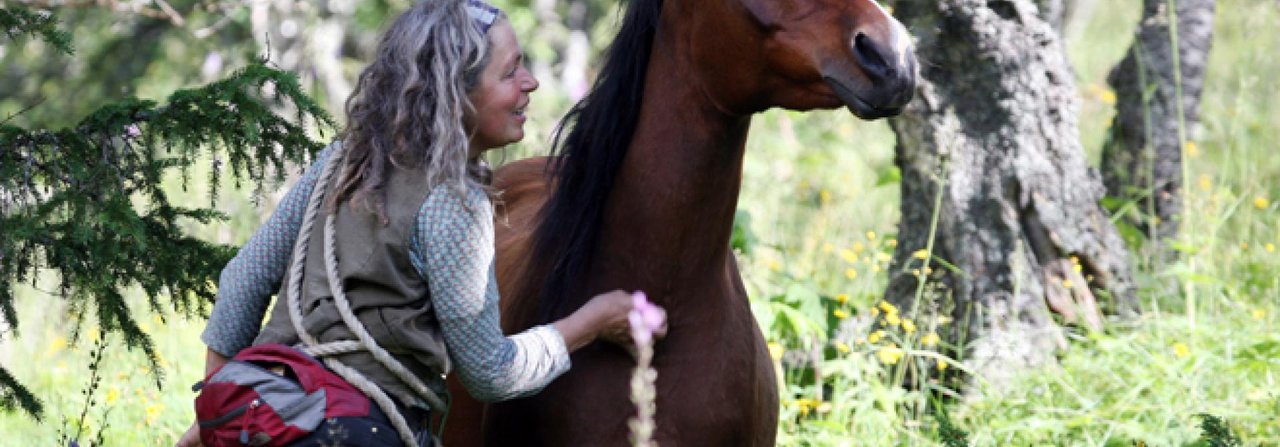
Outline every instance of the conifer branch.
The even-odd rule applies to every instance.
[[[288,164],[308,163],[324,145],[307,137],[306,126],[309,122],[324,130],[336,126],[327,112],[305,95],[294,76],[258,62],[205,87],[174,92],[163,107],[151,101],[129,99],[100,108],[75,126],[59,130],[25,129],[0,123],[0,261],[0,311],[16,335],[20,324],[13,303],[13,286],[33,279],[44,268],[57,273],[60,295],[70,306],[77,331],[86,315],[95,315],[104,336],[118,331],[130,348],[139,348],[150,360],[157,384],[162,380],[152,339],[140,329],[125,299],[125,290],[136,286],[146,294],[149,310],[163,316],[166,300],[173,311],[187,315],[203,315],[215,295],[213,285],[222,267],[235,253],[234,247],[203,241],[186,235],[181,225],[185,220],[206,223],[227,218],[214,208],[224,160],[234,178],[257,185],[256,194],[261,194],[264,180],[282,181]],[[166,173],[177,171],[185,182],[194,163],[212,158],[209,207],[194,208],[173,204],[161,184]],[[0,374],[0,404],[17,405],[38,418],[41,409],[29,392],[5,373]]]
[[[56,29],[57,20],[52,14],[36,12],[19,5],[6,5],[0,9],[0,28],[10,40],[15,40],[24,35],[37,36],[65,54],[70,55],[74,53],[74,49],[71,44],[71,37],[69,33]]]

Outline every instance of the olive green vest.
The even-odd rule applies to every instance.
[[[378,343],[439,395],[444,395],[443,377],[450,369],[448,353],[430,298],[428,284],[419,274],[410,259],[410,237],[416,229],[417,214],[431,191],[426,176],[419,172],[393,167],[385,185],[386,194],[385,211],[389,223],[384,226],[372,212],[354,209],[345,202],[337,207],[335,223],[335,249],[339,276],[354,313]],[[322,343],[357,339],[343,322],[333,302],[323,259],[323,225],[329,213],[321,206],[308,242],[300,296],[304,328]],[[365,351],[331,357],[363,374],[405,405],[427,407],[410,389]],[[287,310],[288,280],[282,286],[270,319],[254,343],[275,343],[294,345],[300,343]],[[327,190],[337,183],[337,175]]]

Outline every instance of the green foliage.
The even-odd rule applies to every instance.
[[[17,40],[24,35],[37,36],[47,42],[59,51],[69,55],[74,53],[70,34],[57,28],[58,21],[52,14],[35,12],[20,5],[6,5],[0,8],[0,29],[3,29],[10,40]]]
[[[215,209],[174,205],[161,184],[166,174],[177,171],[186,187],[191,166],[201,160],[212,158],[210,204],[216,199],[224,162],[237,180],[245,179],[261,187],[268,178],[282,179],[286,163],[303,163],[323,146],[307,137],[305,123],[333,127],[330,115],[304,94],[293,75],[256,63],[206,87],[176,91],[163,107],[146,100],[128,99],[100,108],[74,126],[57,130],[27,129],[0,123],[0,216],[0,310],[16,335],[20,327],[14,304],[14,284],[35,280],[39,272],[48,268],[59,276],[58,294],[69,301],[72,319],[79,325],[87,315],[96,315],[97,326],[106,332],[121,332],[128,346],[141,349],[154,366],[156,358],[152,340],[140,328],[124,298],[126,289],[139,286],[147,296],[149,309],[162,314],[162,297],[168,299],[173,310],[186,315],[201,314],[214,295],[213,282],[235,248],[187,236],[181,224],[184,220],[206,223],[226,217]],[[0,385],[11,391],[0,395],[0,403],[18,406],[38,417],[42,408],[6,373],[1,373]],[[287,106],[294,108],[292,121],[277,110]],[[152,368],[154,381],[160,382],[162,369]]]
[[[944,411],[939,414],[937,418],[938,424],[937,433],[939,441],[946,447],[969,447],[967,439],[968,433],[954,426]]]
[[[1216,416],[1207,413],[1198,415],[1203,419],[1200,426],[1203,433],[1202,440],[1209,447],[1237,447],[1243,445],[1238,436],[1232,431],[1226,421]]]

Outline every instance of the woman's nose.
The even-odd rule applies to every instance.
[[[531,92],[537,90],[540,85],[539,81],[536,78],[532,73],[527,70],[524,70],[526,76],[523,83],[522,87],[525,92]]]

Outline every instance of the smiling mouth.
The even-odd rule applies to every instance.
[[[831,86],[837,96],[844,102],[851,113],[860,118],[870,120],[899,115],[903,110],[903,106],[891,107],[878,107],[871,104],[857,95],[848,87],[838,80],[828,76],[824,76],[824,80]]]

